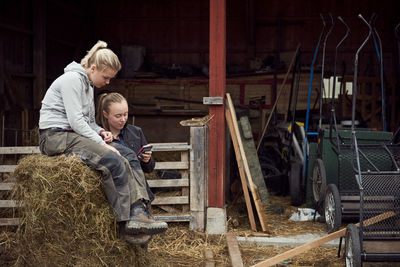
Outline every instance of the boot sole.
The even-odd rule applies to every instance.
[[[131,221],[126,225],[125,229],[128,233],[133,234],[145,234],[150,235],[159,234],[165,232],[168,228],[168,226],[161,226],[163,225],[157,226],[151,226],[151,224],[147,223],[137,222]],[[129,227],[128,225],[129,223]]]

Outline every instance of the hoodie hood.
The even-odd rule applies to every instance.
[[[75,72],[80,74],[84,79],[85,83],[89,85],[90,83],[90,82],[85,69],[78,63],[74,61],[73,62],[67,65],[64,69],[64,73],[71,72]]]

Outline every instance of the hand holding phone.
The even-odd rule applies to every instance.
[[[151,151],[152,149],[152,145],[148,144],[149,145],[145,145],[141,147],[141,148],[137,153],[137,157],[141,157],[144,152]]]

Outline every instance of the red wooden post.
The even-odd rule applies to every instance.
[[[208,182],[208,207],[223,207],[225,204],[225,153],[226,146],[225,138],[225,104],[221,105],[209,105],[209,115],[214,116],[209,125],[209,159]],[[209,97],[221,97],[225,100],[226,70],[226,0],[210,0],[210,28],[209,69]]]

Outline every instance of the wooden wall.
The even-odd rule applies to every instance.
[[[200,68],[208,65],[209,27],[209,0],[134,0],[130,1],[118,0],[114,1],[42,0],[4,0],[0,9],[0,112],[5,118],[5,127],[20,129],[27,127],[31,129],[37,125],[38,111],[44,93],[51,82],[62,73],[65,66],[73,60],[79,61],[90,47],[99,39],[105,40],[116,53],[121,56],[121,46],[141,45],[146,49],[147,66],[157,66],[188,65]],[[393,32],[394,28],[400,21],[399,9],[400,2],[395,0],[380,1],[370,0],[327,1],[259,0],[229,0],[227,4],[227,68],[229,76],[236,71],[253,74],[249,66],[255,58],[261,61],[268,57],[279,55],[281,60],[287,65],[296,46],[301,43],[303,51],[303,64],[309,67],[321,27],[320,12],[326,17],[328,12],[332,12],[335,18],[340,14],[351,28],[351,34],[342,47],[339,59],[339,73],[341,73],[342,61],[346,63],[346,75],[352,75],[355,52],[367,33],[366,28],[356,16],[361,13],[368,19],[374,11],[379,14],[376,25],[382,40],[384,53],[385,74],[387,78],[400,77],[397,65],[398,59],[398,47]],[[376,54],[371,41],[360,55],[359,72],[360,76],[376,76],[378,72]],[[332,70],[335,45],[344,33],[344,27],[335,20],[337,24],[327,44],[325,72],[328,76]],[[191,85],[190,99],[200,100],[199,96],[204,94],[196,91],[205,89],[204,84]],[[135,89],[135,102],[146,102],[149,97],[139,87]],[[158,88],[159,96],[168,95],[168,90]],[[249,91],[257,91],[257,85],[247,85]],[[197,105],[193,103],[184,103],[185,107]],[[317,64],[317,71],[321,61],[319,56]],[[174,96],[185,97],[189,96],[179,94]],[[284,66],[279,73],[285,72]]]
[[[327,43],[327,55],[326,64],[328,72],[332,70],[334,48],[345,32],[344,26],[339,23],[336,16],[342,16],[352,30],[348,40],[342,45],[340,61],[344,60],[347,65],[347,73],[353,73],[354,53],[367,35],[367,28],[356,16],[361,13],[368,21],[373,11],[379,14],[376,25],[383,43],[386,71],[390,76],[393,72],[394,28],[400,21],[400,17],[397,11],[400,7],[400,3],[394,0],[382,1],[369,0],[365,1],[356,0],[342,1],[310,1],[274,0],[270,1],[254,0],[233,0],[227,2],[227,59],[228,69],[234,67],[241,68],[248,67],[250,59],[256,57],[263,59],[268,56],[292,51],[296,49],[297,44],[302,43],[304,55],[304,64],[310,64],[312,56],[322,25],[319,13],[323,14],[329,27],[328,11],[332,13],[337,24]],[[204,65],[208,64],[208,1],[189,0],[185,1],[174,0],[170,1],[154,0],[152,1],[114,1],[112,5],[107,1],[101,1],[96,6],[97,22],[94,26],[96,36],[109,40],[117,49],[123,45],[140,45],[146,47],[146,51],[152,62],[160,64],[183,64]],[[367,72],[367,65],[376,59],[374,48],[371,41],[360,56],[361,72]]]

